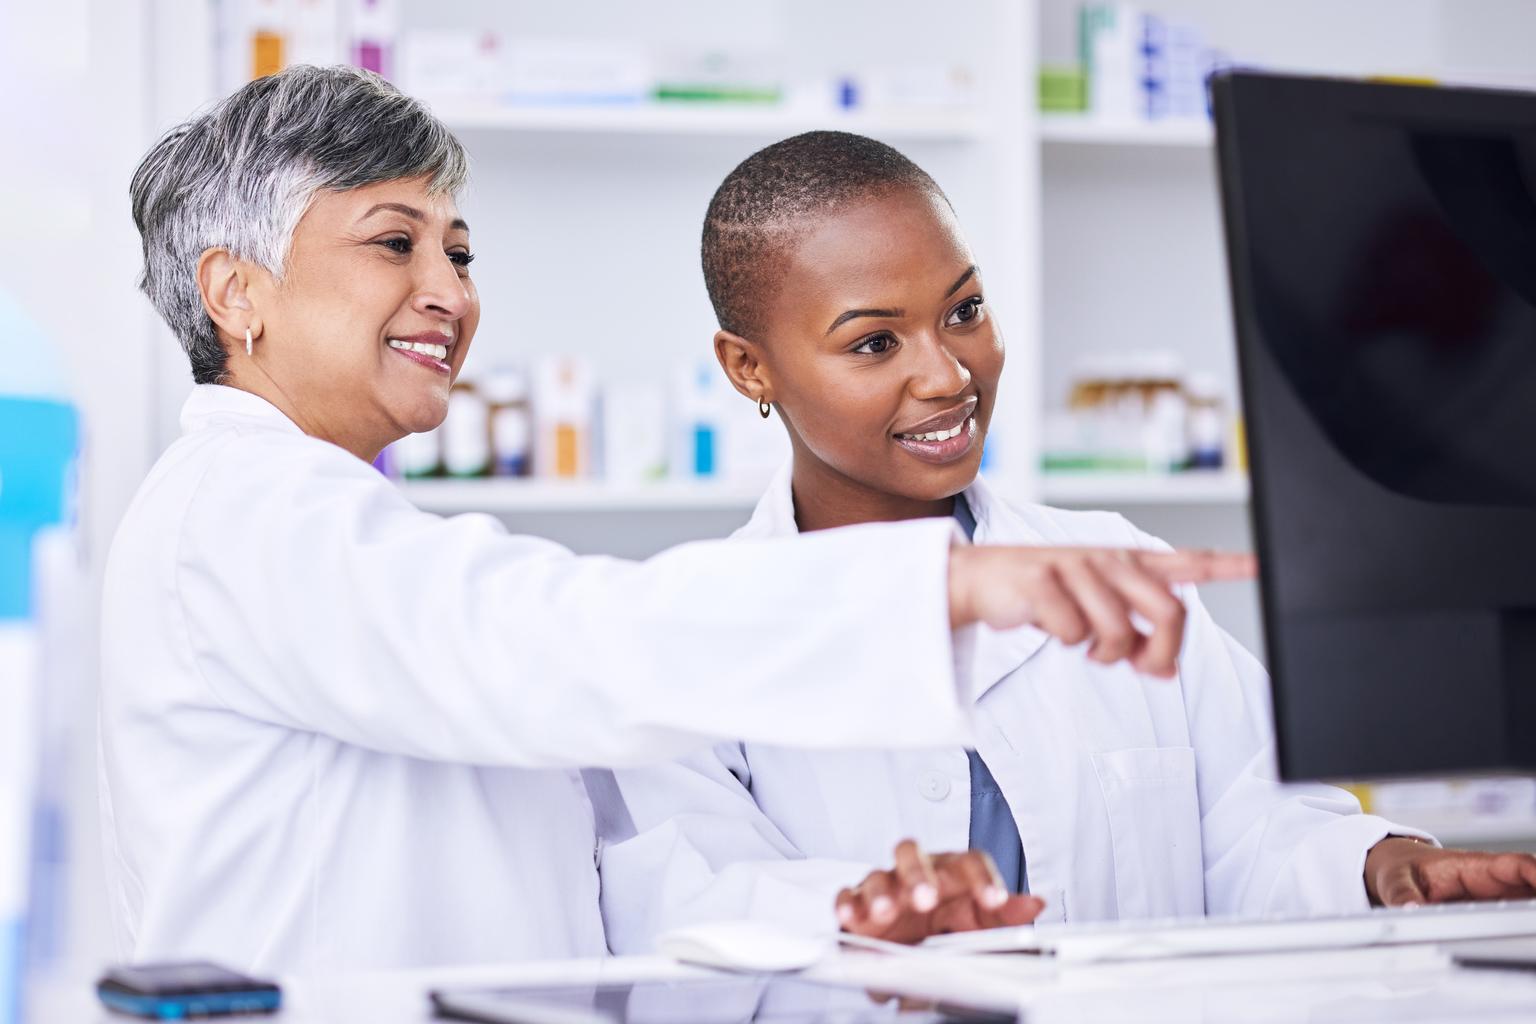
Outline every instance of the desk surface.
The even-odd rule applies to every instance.
[[[1453,968],[1444,950],[1423,946],[1212,958],[1061,968],[1028,956],[918,957],[841,953],[809,972],[812,976],[876,987],[917,986],[933,994],[980,993],[1018,1003],[1030,1024],[1209,1022],[1234,1024],[1414,1022],[1528,1023],[1536,1018],[1536,972],[1475,971]],[[430,988],[518,981],[588,983],[710,976],[709,972],[653,958],[616,958],[600,961],[562,961],[501,966],[419,970],[284,980],[286,1008],[273,1024],[423,1024],[433,1019],[425,995]],[[130,1019],[111,1015],[97,1004],[87,978],[41,984],[32,991],[27,1021],[120,1024]],[[726,1024],[703,1019],[698,1024]]]

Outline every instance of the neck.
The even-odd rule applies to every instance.
[[[922,518],[947,517],[954,513],[954,496],[933,500],[916,499],[875,490],[858,483],[815,459],[800,457],[797,452],[792,471],[792,490],[796,522],[801,533],[872,522],[891,522]]]
[[[374,438],[366,438],[327,428],[320,417],[307,414],[301,402],[297,401],[269,374],[252,361],[242,360],[238,367],[231,358],[224,383],[262,398],[274,406],[309,436],[335,444],[366,462],[373,463],[388,443]]]

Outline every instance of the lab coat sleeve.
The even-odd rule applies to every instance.
[[[611,951],[632,955],[652,951],[656,936],[670,929],[696,923],[750,918],[778,923],[803,932],[836,932],[835,893],[862,880],[875,866],[859,862],[805,857],[758,807],[750,793],[750,769],[742,746],[729,742],[664,765],[612,772],[616,786],[589,786],[599,821],[604,823],[600,860],[602,914]],[[613,813],[612,800],[622,798],[622,810]]]
[[[1434,842],[1433,837],[1362,812],[1353,794],[1329,785],[1280,783],[1275,759],[1268,675],[1256,659],[1216,625],[1191,586],[1181,592],[1188,612],[1179,673],[1197,768],[1207,911],[1211,915],[1295,915],[1348,912],[1368,908],[1363,866],[1370,848],[1389,835],[1412,836]],[[1168,549],[1162,542],[1138,533],[1140,546]]]
[[[377,471],[341,451],[300,436],[259,433],[239,436],[213,462],[180,522],[174,598],[181,604],[189,654],[218,704],[245,716],[387,752],[451,762],[526,766],[619,765],[659,761],[728,737],[819,747],[919,745],[960,742],[969,731],[957,690],[947,608],[947,568],[954,527],[945,519],[832,531],[786,540],[698,542],[673,549],[642,563],[574,555],[552,542],[510,535],[489,515],[443,518],[418,511]]]

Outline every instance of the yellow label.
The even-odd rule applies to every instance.
[[[1373,790],[1371,785],[1367,783],[1343,783],[1339,786],[1355,796],[1359,802],[1363,813],[1368,814],[1373,813]]]
[[[284,52],[284,39],[282,35],[268,30],[256,30],[252,40],[252,79],[256,79],[276,74],[282,70],[285,65]]]
[[[1419,86],[1438,86],[1440,83],[1438,79],[1429,76],[1390,74],[1370,75],[1368,81],[1383,84]]]
[[[579,436],[576,428],[566,423],[555,426],[554,446],[555,452],[555,475],[559,477],[575,477],[579,475],[580,465]]]

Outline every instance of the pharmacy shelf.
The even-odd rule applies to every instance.
[[[555,133],[602,135],[725,136],[729,137],[786,136],[813,129],[839,129],[877,137],[960,142],[978,140],[988,131],[982,119],[974,113],[947,111],[878,114],[867,112],[812,112],[777,106],[665,104],[619,104],[608,106],[434,106],[434,111],[453,129],[466,132]]]
[[[504,515],[527,512],[750,510],[760,498],[766,484],[676,481],[620,485],[590,480],[458,479],[425,479],[400,482],[401,491],[415,504],[428,511],[447,514],[478,511]],[[1177,474],[1115,474],[1083,472],[1043,474],[1039,491],[1046,504],[1115,508],[1124,505],[1242,504],[1248,500],[1247,477],[1235,472],[1189,472]]]
[[[1233,471],[1189,471],[1174,474],[1136,473],[1055,472],[1042,474],[1040,484],[1042,500],[1049,504],[1070,506],[1114,508],[1125,505],[1241,505],[1249,500],[1249,487],[1246,475]]]
[[[1117,146],[1148,146],[1178,148],[1208,148],[1213,144],[1214,132],[1210,122],[1202,119],[1155,121],[1111,120],[1079,115],[1047,115],[1039,119],[1039,134],[1041,141],[1047,144],[1071,144]]]
[[[626,485],[587,480],[562,481],[511,479],[426,479],[401,482],[400,486],[406,497],[423,510],[443,514],[470,512],[506,514],[546,512],[719,511],[750,511],[761,496],[765,484],[671,481]]]

